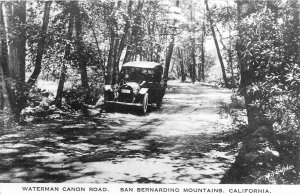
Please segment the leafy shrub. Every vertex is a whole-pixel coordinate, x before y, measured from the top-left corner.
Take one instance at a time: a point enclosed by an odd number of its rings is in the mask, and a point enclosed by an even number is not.
[[[101,94],[103,93],[102,88],[95,88],[91,87],[90,89],[84,88],[81,86],[75,86],[71,88],[64,91],[63,96],[63,106],[65,109],[69,109],[77,111],[78,110],[82,109],[85,105],[90,104],[95,105],[98,100],[99,99]]]
[[[55,99],[53,94],[45,90],[43,90],[34,86],[29,92],[26,103],[25,107],[22,111],[21,113],[21,117],[24,121],[25,120],[32,117],[39,117],[44,118],[45,116],[50,114],[54,112],[55,108],[53,104],[54,100]]]
[[[238,95],[237,91],[233,91],[233,93],[231,96],[231,103],[228,105],[224,104],[221,109],[219,113],[221,117],[226,118],[230,118],[231,120],[233,130],[234,129],[240,129],[247,125],[247,117],[245,107],[245,103],[243,99],[243,98]]]
[[[299,183],[299,170],[300,122],[300,109],[299,90],[300,82],[299,39],[298,41],[300,28],[299,25],[299,2],[291,0],[283,4],[276,2],[264,1],[258,6],[256,11],[243,19],[240,24],[240,43],[243,47],[241,54],[243,61],[244,83],[242,90],[248,100],[247,105],[248,117],[251,121],[253,131],[262,126],[266,126],[273,134],[266,138],[279,154],[278,163],[264,160],[263,164],[268,166],[267,171],[256,166],[252,166],[260,172],[255,175],[255,179],[251,180],[254,183],[286,183],[297,180],[292,177],[297,177]],[[267,179],[261,180],[268,173],[274,173],[285,166],[291,166],[288,177],[282,173]]]

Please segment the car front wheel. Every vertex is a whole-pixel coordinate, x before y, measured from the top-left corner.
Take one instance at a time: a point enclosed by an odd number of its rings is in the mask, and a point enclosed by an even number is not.
[[[162,99],[159,99],[156,104],[157,109],[160,109],[162,104]]]

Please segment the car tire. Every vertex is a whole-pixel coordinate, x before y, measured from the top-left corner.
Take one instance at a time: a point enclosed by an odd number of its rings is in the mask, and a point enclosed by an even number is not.
[[[146,93],[143,98],[142,107],[141,108],[141,112],[143,115],[146,114],[147,110],[148,102],[148,93]]]
[[[113,112],[114,108],[115,107],[111,104],[109,103],[104,103],[104,107],[103,108],[105,111],[106,112],[108,113]]]
[[[159,99],[156,104],[156,108],[159,109],[161,108],[162,103],[162,99]]]

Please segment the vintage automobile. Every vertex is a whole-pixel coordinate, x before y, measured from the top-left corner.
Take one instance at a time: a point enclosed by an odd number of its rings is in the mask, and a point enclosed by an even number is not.
[[[160,108],[165,91],[165,88],[161,82],[162,78],[163,68],[159,63],[143,61],[134,61],[126,63],[122,66],[118,83],[114,85],[105,85],[104,92],[104,106],[106,110],[110,109],[115,105],[119,105],[134,106],[138,108],[142,114],[146,114],[148,105],[152,105],[155,104],[157,108]]]

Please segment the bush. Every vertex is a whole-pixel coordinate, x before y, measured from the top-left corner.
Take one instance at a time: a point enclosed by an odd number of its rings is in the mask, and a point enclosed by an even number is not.
[[[98,100],[103,92],[102,88],[96,88],[90,87],[90,89],[83,88],[82,86],[75,86],[71,88],[66,90],[63,94],[63,98],[62,103],[63,101],[63,106],[65,109],[69,109],[77,111],[78,110],[82,109],[85,105],[89,104],[91,105],[95,105]]]
[[[243,45],[241,53],[241,58],[243,58],[244,81],[242,90],[244,95],[248,98],[247,107],[248,115],[252,130],[256,131],[258,127],[266,126],[272,133],[272,137],[266,138],[271,141],[274,149],[280,153],[279,163],[269,163],[268,173],[276,172],[276,168],[281,168],[285,166],[294,166],[290,171],[295,171],[294,176],[299,176],[299,170],[300,120],[300,102],[299,97],[300,91],[299,44],[298,40],[300,27],[299,24],[299,3],[296,1],[287,1],[285,5],[277,2],[262,1],[261,7],[257,7],[256,11],[243,19],[240,24],[239,29],[242,33],[238,44]],[[290,182],[284,174],[280,174],[271,180],[280,183]],[[276,11],[271,9],[276,8]]]
[[[26,121],[26,118],[35,117],[44,117],[49,114],[50,114],[54,111],[55,107],[53,104],[54,100],[55,99],[53,94],[45,90],[43,90],[34,86],[29,92],[25,106],[21,113],[21,118]]]

